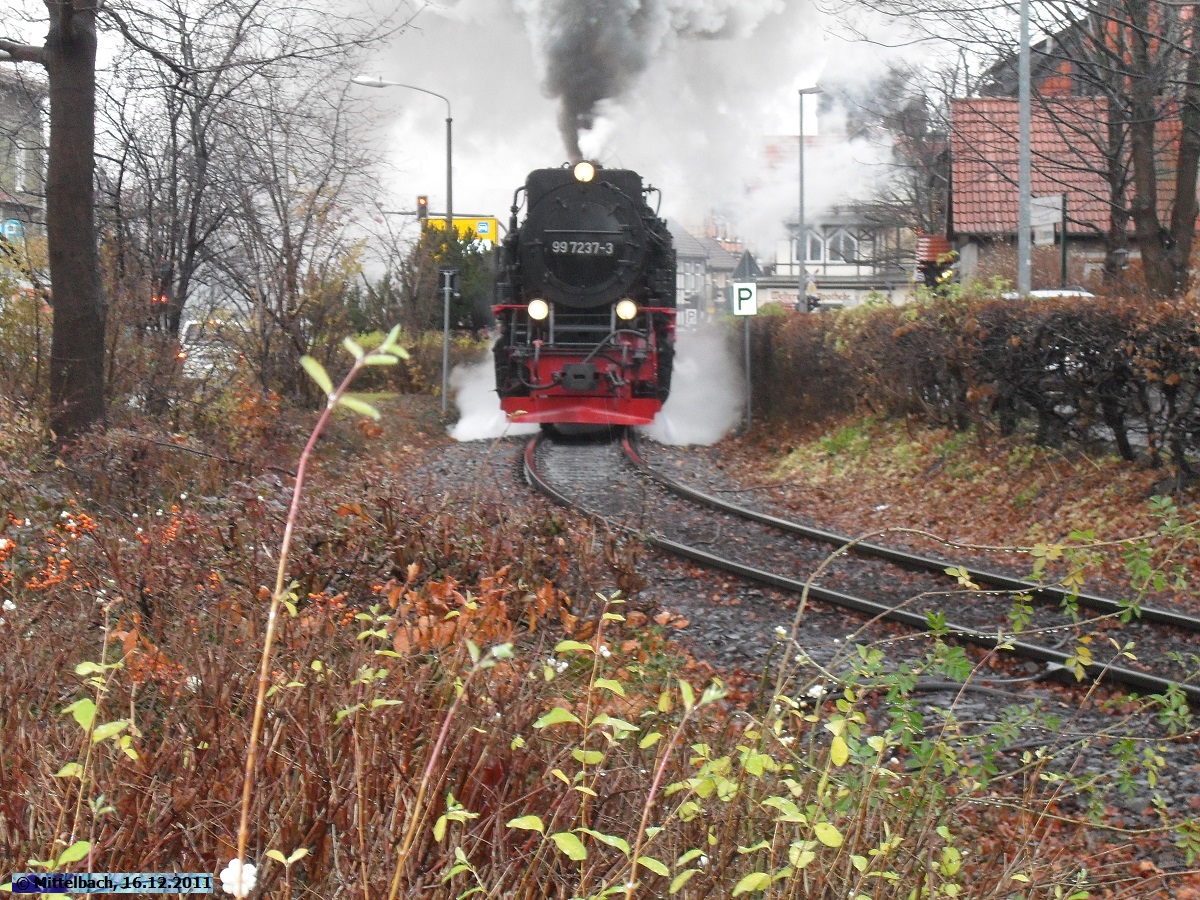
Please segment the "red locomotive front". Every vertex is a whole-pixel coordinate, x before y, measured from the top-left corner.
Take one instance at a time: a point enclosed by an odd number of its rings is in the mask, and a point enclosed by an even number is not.
[[[497,290],[499,302],[494,308],[500,335],[494,349],[497,385],[502,407],[512,421],[549,424],[630,425],[651,423],[669,393],[674,341],[674,254],[669,232],[646,202],[640,176],[628,170],[605,170],[586,162],[569,169],[543,169],[531,173],[523,189],[529,207],[525,221],[518,227],[516,202],[504,244]]]

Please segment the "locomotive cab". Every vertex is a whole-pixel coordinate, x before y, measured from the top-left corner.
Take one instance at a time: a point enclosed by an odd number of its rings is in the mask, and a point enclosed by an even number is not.
[[[494,349],[497,383],[502,407],[513,421],[626,425],[650,423],[669,392],[674,340],[674,253],[666,226],[649,207],[640,175],[629,170],[606,169],[584,162],[572,168],[534,170],[523,188],[527,206],[526,219],[517,227],[518,204],[514,203],[511,227],[503,245],[495,312],[501,333]]]

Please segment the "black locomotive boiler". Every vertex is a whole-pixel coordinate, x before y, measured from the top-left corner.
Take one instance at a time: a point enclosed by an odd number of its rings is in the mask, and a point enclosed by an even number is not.
[[[651,191],[636,172],[582,162],[572,167],[533,170],[515,196],[509,230],[502,245],[494,310],[500,334],[494,348],[497,392],[510,421],[550,424],[634,425],[651,423],[669,394],[675,330],[675,254],[669,230],[646,200]],[[523,223],[517,224],[522,191],[527,211]]]

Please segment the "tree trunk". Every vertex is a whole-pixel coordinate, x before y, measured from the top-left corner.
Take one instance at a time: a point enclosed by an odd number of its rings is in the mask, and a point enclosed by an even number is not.
[[[51,18],[44,55],[49,84],[50,112],[50,144],[46,201],[47,229],[54,316],[52,335],[50,380],[51,396],[50,424],[59,444],[71,441],[105,420],[104,377],[106,310],[96,237],[94,181],[96,31],[95,4],[86,0],[45,0]]]
[[[1176,292],[1182,294],[1188,289],[1190,277],[1190,261],[1198,212],[1196,192],[1198,173],[1200,169],[1200,56],[1200,14],[1193,6],[1187,44],[1189,50],[1181,112],[1181,130],[1176,178],[1176,194],[1171,223],[1173,243],[1170,254]]]

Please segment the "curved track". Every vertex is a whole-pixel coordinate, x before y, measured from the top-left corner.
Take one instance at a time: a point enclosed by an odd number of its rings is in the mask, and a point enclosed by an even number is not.
[[[931,617],[938,617],[946,635],[989,649],[1002,648],[1018,656],[1058,667],[1077,664],[1060,646],[1071,641],[1080,628],[1059,610],[1066,592],[964,564],[962,574],[980,587],[964,594],[958,582],[944,573],[955,562],[921,556],[791,522],[709,496],[650,469],[626,438],[620,451],[615,444],[555,444],[538,437],[526,447],[524,465],[527,480],[556,501],[638,533],[655,548],[751,580],[922,631],[929,630]],[[1112,599],[1080,593],[1077,604],[1105,618],[1106,635],[1123,644],[1132,641],[1141,653],[1152,646],[1151,656],[1165,658],[1171,650],[1190,651],[1190,636],[1200,629],[1199,619],[1168,610],[1139,607],[1140,619],[1119,626],[1115,619],[1126,607]],[[1200,686],[1182,682],[1176,673],[1144,669],[1106,663],[1083,666],[1088,677],[1154,694],[1178,688],[1194,706],[1200,702]],[[1033,626],[1041,635],[1061,638],[1058,646],[1013,638],[1005,617],[1017,593],[1034,600]],[[848,550],[817,579],[811,575],[829,555],[831,546]],[[947,599],[955,604],[952,616],[944,607]]]

